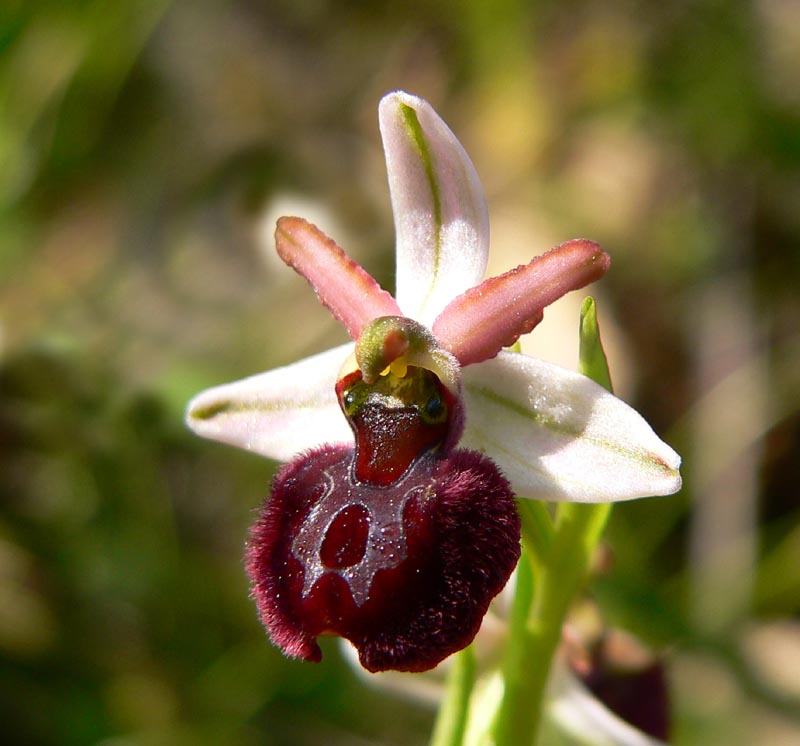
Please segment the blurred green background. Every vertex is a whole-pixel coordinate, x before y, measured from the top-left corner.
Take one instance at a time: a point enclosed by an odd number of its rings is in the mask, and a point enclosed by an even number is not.
[[[284,661],[265,638],[249,599],[240,557],[248,526],[266,493],[275,464],[192,437],[181,423],[186,400],[202,388],[292,361],[346,338],[302,282],[270,255],[273,218],[291,212],[315,220],[391,289],[393,232],[376,116],[377,101],[399,87],[429,99],[467,147],[486,186],[493,224],[492,272],[506,269],[579,234],[602,242],[614,265],[596,291],[617,388],[684,457],[685,488],[678,496],[617,506],[607,536],[613,562],[591,589],[608,623],[629,629],[668,658],[676,744],[797,744],[800,740],[800,4],[792,0],[636,2],[484,0],[378,3],[332,0],[3,1],[0,10],[0,722],[6,744],[72,746],[425,744],[433,708],[364,683],[328,643],[321,666]],[[525,344],[531,353],[575,365],[578,299],[558,305]]]

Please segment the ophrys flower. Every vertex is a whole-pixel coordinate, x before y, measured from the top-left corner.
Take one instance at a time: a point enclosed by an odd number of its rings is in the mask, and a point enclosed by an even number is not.
[[[634,410],[585,377],[504,349],[542,320],[544,308],[566,292],[598,279],[608,268],[609,258],[594,242],[572,240],[499,277],[482,281],[488,254],[488,220],[485,200],[474,166],[452,133],[426,102],[398,91],[382,99],[379,112],[397,233],[397,300],[314,226],[298,218],[282,218],[275,233],[279,255],[306,278],[355,341],[292,365],[203,392],[190,403],[187,420],[197,433],[289,463],[278,473],[248,547],[248,567],[260,613],[274,641],[289,654],[318,661],[317,635],[335,632],[353,641],[367,669],[424,670],[470,642],[489,603],[511,574],[519,553],[519,525],[513,497],[601,502],[672,493],[680,486],[679,458]]]

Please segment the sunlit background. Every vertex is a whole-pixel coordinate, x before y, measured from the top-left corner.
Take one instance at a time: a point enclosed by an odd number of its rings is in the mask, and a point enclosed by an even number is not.
[[[606,623],[632,632],[667,659],[677,745],[800,744],[800,4],[792,0],[636,2],[411,1],[379,3],[326,0],[114,0],[5,0],[0,9],[0,720],[4,743],[26,746],[410,745],[425,744],[434,713],[428,704],[371,686],[354,673],[331,642],[320,666],[286,661],[267,641],[256,617],[240,562],[243,543],[275,464],[191,436],[181,423],[186,400],[202,388],[296,360],[346,338],[304,283],[271,255],[274,217],[293,212],[319,223],[391,290],[393,286],[393,230],[375,107],[382,94],[399,87],[428,99],[461,138],[485,184],[492,221],[492,272],[507,269],[568,238],[585,235],[604,244],[614,265],[595,293],[616,387],[684,457],[685,489],[677,496],[617,506],[607,536],[610,561],[591,588]],[[554,307],[525,344],[527,352],[575,367],[579,293]]]

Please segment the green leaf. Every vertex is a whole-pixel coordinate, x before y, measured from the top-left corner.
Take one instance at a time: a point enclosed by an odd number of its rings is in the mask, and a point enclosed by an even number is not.
[[[607,362],[600,335],[596,314],[596,305],[594,299],[590,296],[585,298],[581,306],[579,336],[579,369],[582,374],[590,378],[611,392],[613,388]]]

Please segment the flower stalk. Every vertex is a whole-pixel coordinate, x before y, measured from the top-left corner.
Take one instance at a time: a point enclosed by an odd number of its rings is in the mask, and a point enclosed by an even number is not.
[[[476,666],[473,646],[469,646],[453,656],[446,684],[445,695],[440,706],[432,736],[429,746],[462,746],[469,715],[471,697],[475,680]]]
[[[559,502],[553,522],[544,509],[536,511],[535,504],[526,500],[521,514],[523,551],[508,644],[503,671],[504,693],[492,729],[492,743],[496,746],[525,746],[535,743],[541,719],[548,677],[568,611],[586,577],[592,556],[610,515],[611,504],[591,505]],[[580,332],[580,372],[610,389],[610,376],[597,325],[594,299],[586,298],[581,309]]]

